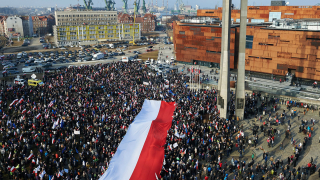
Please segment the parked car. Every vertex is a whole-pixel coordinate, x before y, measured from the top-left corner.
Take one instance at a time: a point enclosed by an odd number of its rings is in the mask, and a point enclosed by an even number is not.
[[[15,70],[7,70],[7,73],[10,74],[19,74],[19,71]]]
[[[41,66],[44,68],[47,68],[52,66],[52,64],[51,63],[47,63]]]

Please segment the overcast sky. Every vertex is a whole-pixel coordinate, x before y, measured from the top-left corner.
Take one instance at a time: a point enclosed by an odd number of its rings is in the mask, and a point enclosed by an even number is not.
[[[56,6],[61,7],[70,6],[70,4],[74,5],[78,4],[83,5],[83,0],[1,0],[0,8],[1,7],[5,6],[24,7],[31,7],[29,6],[38,7],[54,7]],[[201,6],[199,7],[201,8],[214,8],[217,4],[220,8],[222,5],[222,0],[182,0],[186,5],[190,5],[194,8],[196,4]],[[290,0],[285,2],[289,2],[289,5],[293,6],[314,5],[318,3],[320,3],[320,0]],[[262,6],[266,6],[270,5],[271,0],[248,0],[248,5]],[[93,0],[94,5],[92,6],[97,7],[104,7],[105,5],[104,0]],[[115,0],[116,4],[115,7],[121,7],[123,4],[122,0]],[[177,0],[168,0],[170,8],[173,8],[174,4]],[[240,1],[241,0],[234,0],[233,2],[237,8],[238,6],[239,8]],[[133,4],[134,0],[128,0],[128,3],[129,7],[133,7]],[[158,6],[162,6],[163,0],[159,0],[158,1]],[[146,4],[150,2],[151,4],[152,0],[145,0]],[[153,4],[155,5],[157,0],[153,0]],[[165,6],[167,2],[167,0],[164,0]],[[140,4],[142,5],[142,0],[141,0]]]

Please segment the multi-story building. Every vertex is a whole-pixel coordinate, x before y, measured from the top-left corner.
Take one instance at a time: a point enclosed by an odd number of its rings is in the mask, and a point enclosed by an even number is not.
[[[297,78],[310,79],[320,81],[320,53],[318,50],[320,46],[320,21],[314,20],[281,20],[273,21],[273,26],[268,23],[248,23],[247,27],[246,46],[245,67],[246,71],[284,76],[287,72],[294,73]],[[184,20],[174,22],[174,27],[173,31],[174,35],[174,46],[177,61],[183,62],[187,64],[197,64],[212,67],[219,67],[221,52],[221,41],[222,27],[216,24],[218,22],[205,22],[200,19],[198,20]],[[230,45],[230,69],[237,69],[237,64],[239,49],[239,35],[240,29],[239,24],[231,24]]]
[[[133,23],[134,21],[134,20],[133,16],[128,15],[130,14],[119,13],[118,16],[118,23]]]
[[[22,21],[21,17],[13,16],[8,16],[3,22],[3,24],[4,34],[9,37],[13,35],[15,36],[19,34],[22,37],[24,37],[24,30]]]
[[[156,25],[156,16],[152,14],[145,14],[144,16],[136,15],[135,22],[136,23],[140,23],[141,25],[141,31],[144,32],[148,32],[155,31]],[[133,15],[126,14],[120,13],[118,15],[118,23],[134,23],[134,19]]]
[[[320,6],[248,6],[247,9],[247,14],[248,22],[253,22],[251,23],[258,22],[272,22],[273,19],[283,19],[287,18],[296,19],[311,19],[309,18],[318,19],[320,18],[320,11],[319,13]],[[197,12],[197,16],[212,17],[219,18],[221,21],[222,17],[222,8],[220,7],[217,9],[199,9]],[[232,10],[231,13],[231,19],[236,22],[240,22],[240,10]]]
[[[45,35],[53,32],[53,28],[52,30],[53,25],[55,25],[55,19],[53,15],[48,15],[50,16],[32,16],[33,26],[33,33],[39,35]]]
[[[71,26],[90,25],[112,25],[117,24],[117,11],[55,11],[55,21],[57,26]]]
[[[211,18],[198,18],[194,19],[185,19],[178,22],[177,21],[173,23],[174,45],[177,60],[184,63],[202,65],[212,67],[219,67],[220,62],[221,50],[221,46],[222,28],[218,24],[215,19]],[[231,28],[230,41],[230,68],[235,68],[236,50],[236,29],[234,24]]]
[[[64,26],[54,26],[54,36],[56,45],[78,45],[82,42],[93,42],[102,41],[109,41],[132,40],[134,35],[136,39],[140,39],[141,35],[140,30],[140,24],[136,23],[134,28],[133,24],[127,24],[105,25],[86,25]]]
[[[136,18],[136,23],[141,23],[141,31],[144,32],[150,32],[155,31],[156,27],[156,16],[152,14],[145,14],[144,16],[140,18]]]
[[[23,25],[24,36],[25,35],[27,37],[32,37],[33,33],[33,23],[31,15],[27,16],[23,16],[21,17]]]

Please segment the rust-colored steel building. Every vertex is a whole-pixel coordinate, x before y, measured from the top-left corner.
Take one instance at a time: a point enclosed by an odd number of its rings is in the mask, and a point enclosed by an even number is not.
[[[260,20],[264,20],[264,22],[271,22],[273,18],[281,19],[288,18],[294,19],[315,18],[320,18],[320,6],[248,6],[247,9],[247,17],[249,20],[249,22],[255,22],[251,19]],[[222,8],[220,7],[217,9],[203,9],[197,10],[197,16],[213,17],[217,18],[222,19]],[[232,10],[231,14],[231,18],[235,21],[239,20],[240,18],[240,10]]]
[[[252,36],[252,50],[247,45],[246,54],[246,70],[279,75],[284,75],[288,72],[292,72],[295,73],[296,77],[305,79],[320,80],[320,51],[317,50],[320,46],[320,31],[312,31],[288,29],[273,29],[251,26],[247,26],[247,39]]]
[[[221,51],[221,46],[222,28],[219,26],[211,25],[195,24],[181,23],[176,21],[173,24],[174,41],[176,56],[177,60],[191,64],[197,64],[207,66],[215,67],[219,67]],[[235,51],[236,39],[236,29],[234,26],[231,28],[230,41],[230,66],[233,70],[234,66],[235,56]]]
[[[288,72],[295,73],[295,77],[320,81],[320,51],[318,50],[320,46],[320,30],[284,29],[269,28],[264,25],[249,25],[247,26],[246,59],[246,70],[277,75],[284,75]],[[197,64],[214,67],[219,67],[221,46],[221,27],[212,25],[198,24],[175,22],[173,31],[174,35],[174,45],[177,61],[184,62],[188,64]],[[239,25],[231,25],[230,46],[230,69],[237,69],[238,54]]]

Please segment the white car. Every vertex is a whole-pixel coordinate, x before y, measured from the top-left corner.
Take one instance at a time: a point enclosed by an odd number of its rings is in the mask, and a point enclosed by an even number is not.
[[[149,61],[145,61],[145,63],[146,65],[150,65],[150,62]]]
[[[45,60],[38,59],[33,62],[35,63],[43,63],[44,61]]]
[[[65,47],[61,47],[60,49],[65,50],[66,48]]]

